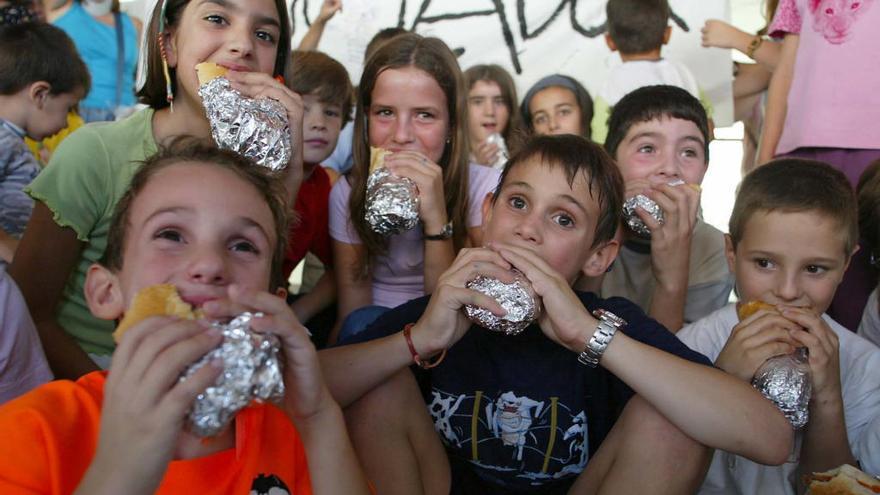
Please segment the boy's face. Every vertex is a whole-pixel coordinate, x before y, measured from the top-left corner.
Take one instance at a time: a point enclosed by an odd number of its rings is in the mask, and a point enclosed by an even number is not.
[[[652,184],[668,183],[678,178],[690,184],[701,184],[707,169],[707,162],[705,152],[705,139],[697,126],[692,121],[669,117],[632,124],[616,151],[615,157],[624,180],[628,184],[635,180],[645,180]]]
[[[557,86],[550,86],[536,93],[529,104],[529,109],[535,134],[540,135],[559,135],[563,134],[584,135],[581,126],[581,110],[577,102],[575,94],[569,89]]]
[[[493,204],[491,195],[487,195],[483,205],[483,242],[501,242],[530,249],[571,283],[575,281],[595,251],[592,247],[599,215],[599,205],[589,191],[588,178],[581,172],[570,187],[564,169],[560,166],[549,166],[541,162],[539,157],[533,157],[517,165],[509,171],[498,196]]]
[[[138,289],[155,284],[170,283],[176,286],[185,301],[197,307],[209,300],[225,297],[230,284],[265,292],[270,284],[271,262],[277,234],[271,211],[259,191],[232,172],[213,165],[194,163],[179,163],[160,170],[152,177],[132,204],[129,216],[129,227],[123,251],[123,267],[114,275],[122,300],[120,310],[125,311]]]
[[[849,255],[845,253],[846,231],[835,221],[827,216],[811,211],[798,212],[766,211],[757,211],[747,221],[740,241],[734,251],[728,236],[726,253],[731,270],[735,275],[740,299],[744,301],[760,300],[768,303],[810,308],[818,314],[824,313],[828,308],[849,261]]]
[[[68,114],[84,96],[84,89],[78,89],[71,92],[53,95],[47,92],[35,98],[35,110],[29,114],[25,125],[25,132],[30,138],[38,141],[53,135],[66,127]]]
[[[303,128],[303,155],[305,164],[319,164],[332,154],[337,142],[342,126],[343,115],[341,105],[319,101],[318,96],[313,94],[303,96],[304,109]]]

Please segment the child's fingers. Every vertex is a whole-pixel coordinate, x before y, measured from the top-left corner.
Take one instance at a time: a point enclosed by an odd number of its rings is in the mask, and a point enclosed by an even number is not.
[[[506,310],[500,305],[496,299],[477,291],[460,287],[446,285],[441,290],[437,291],[442,293],[441,297],[445,306],[452,310],[458,310],[467,305],[471,305],[483,308],[498,316],[502,316],[506,314]]]
[[[174,385],[159,401],[159,407],[168,411],[168,413],[176,417],[180,416],[187,411],[199,394],[216,381],[218,377],[223,371],[223,362],[218,360],[212,360],[200,368],[186,379]]]
[[[218,346],[222,340],[222,334],[216,329],[210,328],[187,338],[174,343],[163,350],[151,364],[139,385],[142,389],[151,391],[159,397],[169,390],[185,369],[207,353]]]
[[[512,265],[497,252],[487,248],[478,247],[480,248],[466,248],[462,249],[445,274],[451,274],[461,271],[463,267],[471,264],[480,262],[491,263],[505,270],[511,270]]]

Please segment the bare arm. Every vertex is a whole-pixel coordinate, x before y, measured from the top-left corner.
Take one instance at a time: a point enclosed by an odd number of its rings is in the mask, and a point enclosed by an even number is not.
[[[771,78],[769,87],[763,128],[760,142],[757,163],[763,164],[771,160],[775,154],[784,127],[787,110],[787,100],[793,74],[794,65],[799,41],[799,35],[787,34],[782,43],[782,52],[779,64]]]
[[[33,213],[20,244],[21,248],[10,267],[9,272],[19,286],[32,315],[48,360],[53,372],[58,379],[75,379],[99,368],[57,322],[56,312],[64,287],[80,256],[84,243],[78,240],[74,231],[67,227],[61,227],[54,222],[52,212],[41,201],[36,201]]]
[[[332,269],[326,269],[316,284],[310,292],[301,296],[290,305],[300,322],[304,324],[322,310],[332,304],[336,297],[336,284],[335,275]]]
[[[733,88],[734,98],[738,99],[758,94],[767,89],[773,72],[760,65],[756,64],[740,64],[738,72],[733,83]]]
[[[323,34],[326,24],[336,13],[342,9],[342,0],[324,0],[319,16],[315,19],[309,29],[304,36],[299,45],[298,50],[307,51],[313,51],[317,50],[319,44]]]
[[[748,56],[749,46],[757,36],[741,30],[723,21],[710,18],[702,29],[702,46],[734,49]],[[754,60],[771,71],[775,69],[779,62],[780,50],[778,43],[769,42],[765,39],[751,55]]]
[[[5,232],[3,229],[0,229],[0,259],[8,263],[12,263],[19,241],[19,240]]]
[[[335,276],[337,295],[337,320],[328,338],[328,344],[335,343],[342,324],[347,316],[354,310],[372,304],[371,278],[367,276],[359,276],[359,262],[366,257],[366,248],[361,244],[349,244],[344,242],[332,240],[335,267],[333,271]]]

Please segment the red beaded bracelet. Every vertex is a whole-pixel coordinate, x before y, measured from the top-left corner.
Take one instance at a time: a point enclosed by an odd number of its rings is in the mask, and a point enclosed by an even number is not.
[[[414,363],[423,369],[430,369],[439,365],[445,358],[447,350],[443,349],[439,356],[434,359],[433,362],[426,362],[421,359],[413,344],[411,336],[411,329],[414,325],[414,323],[409,323],[404,327],[403,332],[408,348],[412,356]]]

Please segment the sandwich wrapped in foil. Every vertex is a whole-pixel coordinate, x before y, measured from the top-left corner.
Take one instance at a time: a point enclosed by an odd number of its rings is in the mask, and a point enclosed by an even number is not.
[[[253,99],[245,97],[231,86],[229,81],[224,77],[217,77],[201,86],[199,91],[212,131],[213,138],[219,147],[235,151],[272,170],[280,170],[286,167],[292,157],[289,123],[286,110],[278,101],[268,98]]]
[[[284,395],[284,383],[279,359],[280,343],[276,335],[253,332],[250,328],[250,321],[261,314],[243,313],[227,324],[213,323],[223,334],[222,343],[188,368],[179,379],[184,381],[203,366],[215,359],[222,360],[224,369],[215,382],[196,398],[187,417],[186,425],[189,431],[200,437],[211,437],[221,432],[241,409],[254,400],[265,401],[279,401]]]
[[[516,335],[523,331],[540,315],[541,303],[528,281],[517,271],[515,281],[508,283],[504,283],[494,278],[481,275],[468,282],[465,286],[494,298],[507,312],[504,316],[500,317],[485,309],[474,305],[466,305],[464,309],[467,316],[474,323],[490,330],[503,333],[507,335]]]
[[[758,369],[751,384],[780,409],[795,429],[801,428],[807,424],[809,417],[809,402],[811,397],[812,387],[811,374],[808,362],[808,351],[806,347],[801,347],[791,354],[776,356],[769,359]]]
[[[623,207],[623,212],[626,224],[634,233],[643,238],[650,239],[651,235],[650,229],[647,226],[636,213],[636,209],[640,208],[645,211],[661,225],[665,222],[664,212],[656,202],[644,195],[640,194],[625,200]],[[685,184],[683,180],[678,179],[667,183],[671,186],[677,186]]]
[[[494,163],[490,164],[494,169],[502,170],[506,164],[509,158],[509,152],[504,139],[502,135],[498,133],[493,133],[486,138],[487,142],[497,144],[498,149]]]
[[[410,178],[396,176],[383,166],[371,172],[367,182],[366,209],[365,216],[373,231],[384,236],[395,235],[414,228],[419,223],[419,205],[418,190],[414,182]]]

